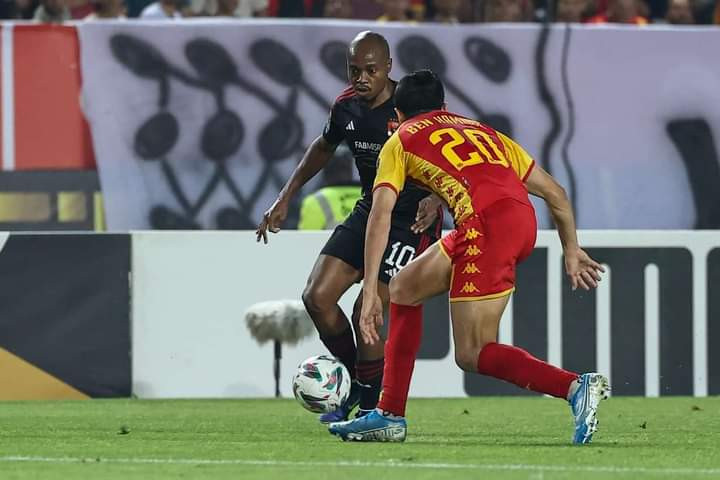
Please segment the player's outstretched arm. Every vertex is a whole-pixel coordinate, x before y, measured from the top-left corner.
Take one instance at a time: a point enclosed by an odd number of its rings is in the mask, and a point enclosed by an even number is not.
[[[393,189],[386,186],[379,186],[374,190],[372,206],[367,225],[365,243],[364,260],[363,301],[360,320],[360,330],[365,342],[372,345],[379,340],[378,328],[383,322],[383,312],[382,303],[378,294],[378,277],[383,254],[387,245],[391,222],[392,211],[397,200],[397,193]]]
[[[280,192],[276,200],[264,214],[261,222],[256,231],[257,241],[263,240],[267,245],[267,231],[274,233],[279,232],[280,226],[287,216],[289,202],[298,191],[326,165],[332,156],[338,145],[329,144],[322,135],[313,141],[306,151],[302,159]]]
[[[574,291],[578,286],[588,291],[592,287],[597,287],[597,282],[601,280],[600,272],[604,272],[604,268],[579,247],[574,216],[571,205],[564,189],[555,179],[539,166],[535,165],[525,182],[529,193],[544,199],[549,208],[558,232],[564,252],[566,271]]]

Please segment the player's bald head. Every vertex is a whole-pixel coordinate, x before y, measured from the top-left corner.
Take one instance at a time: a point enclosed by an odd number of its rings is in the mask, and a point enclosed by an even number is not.
[[[356,35],[349,45],[347,56],[348,78],[357,95],[366,101],[370,101],[377,98],[389,85],[389,74],[392,68],[392,61],[389,54],[389,46],[387,40],[380,34],[370,31],[363,31]]]
[[[389,45],[385,37],[378,33],[370,31],[364,31],[357,34],[355,38],[351,42],[348,49],[348,58],[352,58],[359,54],[361,55],[366,52],[373,52],[378,60],[385,60],[390,58],[390,52]]]

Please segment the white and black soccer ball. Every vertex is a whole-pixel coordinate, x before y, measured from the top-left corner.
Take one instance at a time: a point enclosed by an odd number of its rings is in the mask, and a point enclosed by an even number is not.
[[[348,398],[351,387],[351,380],[347,368],[335,357],[328,355],[319,355],[308,358],[299,365],[298,370],[293,377],[292,388],[295,397],[304,408],[315,413],[325,413],[333,411],[340,407]]]

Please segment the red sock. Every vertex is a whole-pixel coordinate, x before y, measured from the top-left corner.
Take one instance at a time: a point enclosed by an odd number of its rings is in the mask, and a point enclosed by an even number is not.
[[[417,353],[420,347],[422,332],[422,306],[409,306],[390,303],[390,318],[388,338],[385,345],[385,364],[383,378],[383,388],[378,408],[399,416],[404,416],[411,378]]]
[[[481,351],[478,357],[477,365],[478,373],[507,381],[521,387],[537,392],[551,395],[560,398],[566,398],[571,383],[578,378],[577,374],[556,367],[536,358],[526,351],[517,347],[495,343],[488,343]]]

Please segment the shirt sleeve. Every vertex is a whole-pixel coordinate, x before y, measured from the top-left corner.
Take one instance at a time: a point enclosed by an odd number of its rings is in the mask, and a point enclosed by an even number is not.
[[[535,164],[534,160],[521,146],[511,139],[498,131],[497,134],[505,148],[506,155],[511,167],[522,181],[525,181],[530,173]]]
[[[345,139],[345,125],[343,125],[339,104],[336,102],[332,107],[323,131],[323,137],[330,145],[338,145]]]
[[[378,166],[375,180],[373,190],[381,186],[386,186],[392,188],[397,195],[403,190],[406,178],[406,162],[405,153],[401,142],[399,136],[396,131],[387,141],[380,152],[378,159]]]

